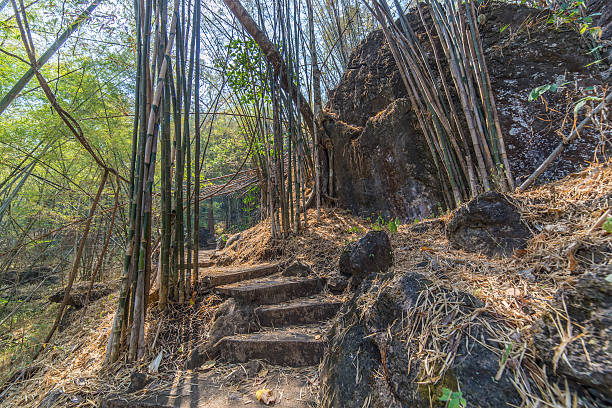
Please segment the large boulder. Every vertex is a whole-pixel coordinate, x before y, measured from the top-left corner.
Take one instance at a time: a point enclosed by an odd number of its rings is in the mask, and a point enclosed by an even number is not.
[[[550,372],[560,374],[588,388],[593,389],[596,396],[603,394],[602,398],[612,402],[612,280],[612,266],[606,266],[584,274],[573,288],[562,289],[555,296],[551,310],[540,319],[535,326],[534,342],[539,356],[550,368]],[[568,334],[568,324],[572,331]],[[567,343],[568,336],[573,339]]]
[[[469,294],[441,289],[419,274],[409,272],[395,275],[389,274],[365,281],[351,301],[344,305],[328,336],[329,348],[320,367],[321,408],[359,408],[366,406],[373,408],[425,408],[446,406],[439,399],[445,388],[454,391],[461,390],[468,406],[501,407],[520,403],[520,399],[510,380],[511,374],[506,371],[497,382],[492,380],[499,370],[499,355],[491,351],[499,348],[484,327],[469,317],[484,305]],[[435,308],[435,304],[454,304],[453,308]],[[466,330],[449,330],[465,324]],[[446,370],[440,370],[446,361],[450,364]]]
[[[329,102],[321,117],[322,143],[322,173],[330,176],[321,178],[323,191],[336,198],[339,205],[361,216],[369,216],[373,213],[409,221],[431,217],[445,207],[438,179],[438,174],[390,49],[381,30],[369,34],[353,51],[346,70],[337,86],[330,94]],[[481,10],[485,18],[480,30],[512,173],[518,182],[525,180],[560,142],[559,134],[570,134],[572,121],[564,121],[569,99],[577,100],[578,95],[571,89],[603,84],[603,80],[587,44],[572,27],[546,24],[547,12],[517,5],[495,3]],[[558,179],[589,164],[599,140],[596,129],[586,129],[543,174],[537,182]],[[573,84],[557,92],[545,93],[547,104],[527,101],[529,94],[535,87],[556,82]],[[433,68],[436,62],[417,14],[410,12],[408,16],[422,42],[423,49]]]
[[[531,237],[531,232],[521,217],[520,211],[503,194],[493,191],[489,191],[478,196],[456,210],[447,225],[447,236],[452,246],[472,252],[483,253],[489,256],[505,256],[512,255],[515,250],[524,248]]]
[[[339,261],[339,268],[340,274],[351,277],[357,282],[362,280],[372,273],[385,272],[393,263],[393,252],[388,235],[383,231],[371,231],[358,241],[347,245],[341,255]]]

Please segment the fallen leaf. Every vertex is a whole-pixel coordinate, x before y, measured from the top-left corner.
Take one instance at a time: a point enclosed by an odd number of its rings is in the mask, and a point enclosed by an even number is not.
[[[266,405],[268,405],[272,404],[276,402],[276,398],[273,392],[269,389],[262,388],[264,389],[261,389],[257,390],[255,395],[258,401],[262,402]]]
[[[318,335],[315,335],[314,339],[317,340],[321,339],[321,335],[317,334]]]
[[[578,264],[578,263],[574,255],[573,251],[570,251],[568,254],[568,267],[570,271],[574,271],[577,268]]]

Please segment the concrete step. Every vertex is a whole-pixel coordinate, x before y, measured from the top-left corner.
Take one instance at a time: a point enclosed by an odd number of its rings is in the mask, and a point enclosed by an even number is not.
[[[218,286],[215,290],[218,295],[230,296],[242,301],[260,304],[275,304],[297,298],[311,296],[320,292],[324,282],[319,278],[277,277],[279,278],[271,278],[241,282],[229,285]]]
[[[226,337],[220,340],[216,347],[221,360],[236,363],[241,363],[256,359],[264,360],[272,364],[293,367],[311,366],[319,364],[323,356],[326,344],[323,335],[295,330],[280,330],[274,331],[232,336]]]
[[[223,285],[227,285],[239,282],[260,278],[279,272],[279,266],[276,264],[262,264],[250,267],[244,267],[239,269],[235,268],[210,268],[202,273],[203,275],[203,283],[209,287],[215,287]]]
[[[261,306],[255,309],[255,312],[260,324],[264,327],[282,327],[296,325],[311,324],[324,321],[333,317],[342,305],[342,301],[337,300],[332,297],[317,296],[313,298],[303,298],[280,304]]]

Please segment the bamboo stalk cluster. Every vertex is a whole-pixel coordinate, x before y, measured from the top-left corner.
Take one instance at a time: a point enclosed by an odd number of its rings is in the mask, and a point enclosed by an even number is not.
[[[151,257],[152,252],[151,235],[154,179],[156,171],[158,143],[161,151],[160,164],[161,191],[160,195],[161,217],[159,296],[159,309],[164,310],[170,298],[181,303],[194,295],[198,278],[198,243],[200,174],[201,170],[200,159],[201,154],[199,116],[200,56],[200,0],[188,4],[176,0],[171,10],[172,16],[169,32],[167,27],[169,8],[167,0],[137,0],[134,5],[136,17],[137,67],[135,109],[129,189],[130,198],[128,244],[125,254],[119,300],[107,348],[106,362],[111,363],[117,360],[121,349],[127,349],[129,359],[134,360],[143,356],[145,346],[144,324],[152,278]],[[192,99],[194,103],[195,125],[190,127],[190,115]],[[195,151],[192,157],[191,146],[195,141]],[[192,128],[196,132],[192,141]]]
[[[307,51],[303,45],[307,41],[299,23],[303,11],[299,1],[289,0],[274,2],[265,9],[261,2],[256,2],[258,23],[251,17],[239,1],[223,0],[257,44],[265,57],[265,66],[252,67],[266,74],[252,77],[250,95],[258,95],[246,104],[237,89],[236,105],[241,112],[240,119],[245,133],[252,135],[250,152],[254,143],[253,155],[260,174],[262,218],[269,218],[273,237],[279,237],[298,231],[307,225],[306,209],[315,197],[314,191],[306,198],[307,183],[314,178],[316,158],[312,156],[317,147],[313,137],[307,138],[305,133],[316,134],[315,120],[310,104],[300,92],[304,85],[300,72],[301,61]],[[269,25],[264,19],[264,14],[274,16],[271,26],[271,39],[261,28]],[[307,1],[308,14],[312,19],[312,4]],[[313,72],[317,88],[320,75]],[[315,97],[315,102],[320,107],[320,97]],[[309,26],[311,38],[313,26]],[[317,53],[311,49],[311,55]]]
[[[415,26],[404,13],[398,1],[392,0],[399,17],[396,21],[386,0],[373,0],[371,10],[380,24],[399,69],[421,128],[425,136],[435,164],[438,170],[447,207],[452,208],[483,190],[498,189],[504,191],[513,190],[514,184],[507,157],[490,80],[480,38],[476,9],[472,0],[463,3],[458,0],[424,0],[425,7],[416,1],[416,11],[425,32],[424,36],[419,37]],[[451,82],[449,86],[445,65],[449,67]],[[425,40],[433,55],[427,54]],[[430,63],[431,56],[435,64]]]

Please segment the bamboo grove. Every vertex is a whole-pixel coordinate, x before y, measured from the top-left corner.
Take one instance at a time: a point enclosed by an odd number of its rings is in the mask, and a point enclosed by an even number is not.
[[[143,357],[146,348],[145,327],[150,292],[158,291],[157,311],[163,312],[172,304],[186,304],[195,300],[200,274],[198,262],[200,215],[203,203],[219,195],[233,193],[231,183],[242,178],[248,168],[255,168],[259,187],[260,220],[268,220],[273,238],[282,239],[308,227],[307,209],[334,201],[332,190],[322,192],[322,179],[328,176],[333,183],[333,174],[321,174],[321,157],[326,154],[321,126],[317,123],[324,102],[350,63],[350,51],[373,29],[382,27],[438,171],[448,209],[486,189],[510,190],[514,188],[479,33],[477,7],[473,1],[429,0],[414,3],[419,20],[409,19],[398,0],[390,7],[385,0],[286,0],[272,1],[254,0],[244,4],[236,0],[214,2],[195,0],[133,0],[135,38],[132,50],[136,61],[131,134],[130,172],[116,170],[92,147],[77,121],[60,103],[39,70],[104,0],[94,0],[37,60],[22,0],[11,0],[31,69],[14,85],[0,103],[0,115],[35,76],[54,110],[98,167],[102,178],[90,208],[82,244],[86,242],[89,225],[105,185],[115,183],[111,228],[104,240],[105,252],[117,214],[125,206],[127,229],[118,302],[107,346],[106,362],[110,364],[124,357],[132,361]],[[207,174],[207,155],[215,122],[224,114],[233,115],[246,148],[233,176],[219,179]],[[6,195],[15,195],[36,164],[32,160],[7,186],[18,186]],[[81,249],[80,245],[67,290],[66,297],[74,280]],[[49,341],[62,316],[65,302],[45,343]],[[50,147],[41,142],[37,155]],[[118,201],[121,194],[128,196],[123,205]],[[415,32],[424,30],[426,35],[419,37]],[[426,49],[433,50],[433,63]],[[1,205],[0,222],[6,208]]]
[[[321,200],[313,181],[319,170],[315,113],[321,110],[321,77],[316,58],[313,3],[309,1],[306,8],[297,0],[255,4],[256,22],[239,1],[223,0],[245,31],[233,33],[227,46],[215,49],[211,57],[216,68],[223,73],[224,80],[212,99],[212,117],[200,118],[201,27],[202,5],[199,1],[187,2],[145,1],[135,2],[137,35],[137,76],[130,179],[129,232],[118,305],[107,347],[107,363],[115,362],[123,349],[131,361],[140,358],[145,350],[145,319],[149,292],[155,280],[159,282],[159,309],[164,310],[169,302],[183,303],[194,298],[199,280],[198,259],[198,237],[200,201],[222,192],[234,177],[207,196],[200,196],[202,173],[208,140],[203,143],[201,131],[206,120],[211,124],[222,97],[230,99],[237,110],[237,116],[248,147],[237,176],[250,159],[257,166],[261,189],[261,217],[270,219],[272,236],[279,238],[307,227],[306,208],[316,202],[319,207]],[[151,255],[154,193],[159,195],[161,224],[160,235],[159,278],[153,272]],[[309,19],[308,32],[302,30],[299,19]],[[155,191],[157,172],[161,180],[159,192]],[[158,146],[160,168],[156,173]],[[270,35],[261,28],[269,26]],[[316,107],[314,113],[311,107],[312,99]]]

